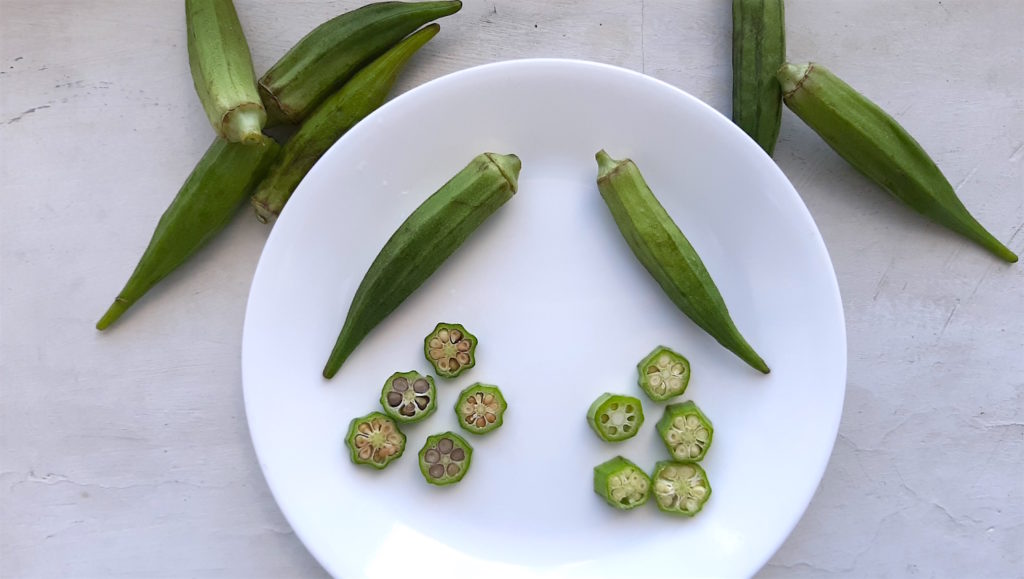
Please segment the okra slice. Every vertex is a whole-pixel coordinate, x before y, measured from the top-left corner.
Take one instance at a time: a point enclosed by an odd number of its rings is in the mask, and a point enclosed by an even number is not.
[[[713,428],[711,422],[697,406],[694,402],[688,401],[683,403],[668,405],[662,417],[656,425],[657,430],[672,457],[679,461],[699,461],[704,458],[712,442],[713,434]]]
[[[685,463],[670,461],[660,461],[656,465],[653,477],[653,495],[659,509],[664,512],[676,515],[692,517],[699,512],[710,497],[712,492],[706,473],[698,463]]]
[[[381,412],[373,412],[365,416],[352,420],[346,438],[346,442],[351,454],[351,460],[357,464],[368,465],[378,469],[382,469],[402,455],[405,449],[406,437],[391,418]]]
[[[433,366],[438,375],[448,378],[453,378],[475,365],[475,351],[478,339],[460,324],[450,323],[438,323],[434,330],[424,339],[424,350],[426,358]]]
[[[380,402],[387,414],[398,422],[403,423],[417,422],[432,414],[436,409],[436,387],[433,379],[430,375],[425,376],[413,371],[408,372],[397,372],[391,375],[384,384],[381,395]]]
[[[496,386],[479,383],[475,383],[461,392],[455,407],[455,411],[461,427],[471,433],[476,434],[484,434],[500,427],[503,423],[503,414],[507,408],[507,404],[501,392]]]
[[[638,384],[653,401],[660,402],[683,394],[687,387],[690,376],[690,365],[688,360],[680,354],[664,346],[659,346],[638,364]]]
[[[449,431],[441,434],[429,436],[419,453],[419,463],[421,472],[428,483],[440,486],[450,485],[458,482],[464,477],[470,466],[472,453],[472,446],[459,435]]]
[[[628,439],[636,435],[644,421],[644,417],[640,400],[634,397],[609,393],[605,393],[593,402],[589,409],[587,416],[588,422],[599,437],[608,442],[616,442]]]
[[[594,491],[603,498],[610,505],[621,510],[629,510],[637,507],[647,502],[651,491],[651,479],[645,472],[632,462],[618,455],[594,468]]]

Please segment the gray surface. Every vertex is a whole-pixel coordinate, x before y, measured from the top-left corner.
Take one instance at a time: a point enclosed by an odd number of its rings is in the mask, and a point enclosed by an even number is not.
[[[324,574],[283,520],[267,490],[249,443],[241,398],[239,352],[247,289],[268,229],[246,215],[105,335],[92,328],[135,263],[162,211],[212,137],[193,90],[187,66],[181,2],[149,0],[92,1],[0,0],[0,413],[0,575],[7,577],[108,576],[306,577]],[[892,202],[847,166],[787,110],[776,160],[805,199],[830,249],[843,295],[849,334],[849,383],[842,427],[828,471],[806,515],[761,577],[827,576],[1024,577],[1024,265],[1008,266]],[[1024,3],[1014,0],[883,1],[879,0],[791,0],[787,3],[790,59],[822,61],[897,117],[930,152],[978,219],[1019,254],[1024,248]],[[518,57],[553,56],[593,59],[640,70],[681,87],[727,114],[730,109],[730,19],[728,1],[468,1],[402,77],[399,91],[469,65]],[[314,25],[359,2],[236,0],[260,72]],[[801,441],[779,441],[781,469]]]

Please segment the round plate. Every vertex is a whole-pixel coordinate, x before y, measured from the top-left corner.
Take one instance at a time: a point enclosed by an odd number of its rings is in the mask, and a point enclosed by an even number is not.
[[[269,486],[296,534],[325,568],[335,576],[616,576],[750,576],[766,562],[794,527],[818,486],[835,440],[844,395],[846,358],[844,320],[834,272],[819,233],[796,192],[772,160],[726,118],[693,97],[663,82],[617,67],[570,60],[521,60],[481,66],[434,80],[392,100],[340,139],[308,174],[273,229],[255,274],[246,315],[242,359],[246,411],[254,445]],[[617,512],[592,491],[592,468],[620,453],[648,470],[668,456],[654,429],[663,407],[644,399],[647,422],[634,439],[614,445],[599,441],[584,419],[591,401],[607,390],[641,396],[635,364],[661,343],[690,359],[693,375],[684,399],[693,399],[715,424],[714,443],[704,462],[714,493],[702,512],[693,520],[663,515],[652,502],[631,512]],[[518,193],[469,238],[468,242],[367,338],[330,382],[320,376],[360,279],[384,243],[418,205],[480,152],[517,153],[523,162]],[[678,311],[633,256],[597,191],[595,153],[602,147],[616,158],[634,158],[655,193],[700,254],[743,334],[773,369],[768,377],[757,373],[706,335]],[[381,472],[351,464],[343,440],[350,420],[376,409],[383,381],[395,371],[432,370],[423,355],[423,339],[439,321],[462,323],[480,339],[476,366],[456,380],[438,380],[439,410],[425,422],[402,428],[408,436],[407,454]],[[509,404],[503,427],[483,437],[465,434],[475,449],[471,471],[458,485],[440,488],[424,483],[415,455],[429,434],[458,429],[453,408],[460,389],[476,381],[500,385]]]

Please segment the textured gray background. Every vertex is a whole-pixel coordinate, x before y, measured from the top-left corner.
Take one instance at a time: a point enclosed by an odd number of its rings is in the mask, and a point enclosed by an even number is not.
[[[249,283],[268,229],[245,216],[106,335],[92,329],[145,247],[156,220],[211,139],[210,129],[194,94],[187,65],[181,1],[145,0],[94,1],[0,0],[0,436],[0,575],[7,577],[189,576],[300,577],[324,575],[278,513],[251,450],[243,412],[239,363],[241,328]],[[804,519],[761,575],[765,577],[1024,577],[1024,265],[1008,266],[896,204],[847,166],[787,110],[776,160],[805,199],[831,251],[843,296],[849,332],[849,384],[842,426],[828,471]],[[980,221],[1018,253],[1024,250],[1024,3],[1017,0],[791,0],[787,3],[790,59],[822,61],[897,117],[930,152]],[[442,22],[442,33],[417,56],[398,91],[470,65],[518,57],[553,56],[591,59],[640,70],[681,87],[728,115],[730,108],[730,10],[728,1],[610,0],[468,0],[462,12]],[[362,2],[235,0],[260,73],[315,24]],[[801,441],[778,440],[781,466]]]

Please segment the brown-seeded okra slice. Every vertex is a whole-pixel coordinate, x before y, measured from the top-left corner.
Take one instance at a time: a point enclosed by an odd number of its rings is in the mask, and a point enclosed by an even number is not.
[[[424,339],[424,352],[427,359],[434,367],[437,374],[446,378],[453,378],[475,365],[475,352],[478,339],[460,324],[450,323],[439,323],[431,333]]]
[[[648,501],[651,489],[651,478],[635,464],[621,456],[617,456],[599,465],[594,468],[594,491],[603,498],[609,504],[619,510],[629,510],[637,507]]]
[[[653,401],[660,402],[680,395],[685,392],[690,376],[690,364],[685,357],[664,346],[659,346],[638,364],[638,383],[641,388]]]
[[[640,400],[634,397],[609,393],[605,393],[593,402],[588,411],[587,416],[588,422],[599,437],[608,442],[616,442],[626,440],[636,435],[643,423],[644,417]]]
[[[672,457],[679,461],[699,461],[704,458],[712,442],[713,436],[713,427],[711,422],[697,406],[694,402],[688,401],[683,403],[668,405],[662,417],[656,425],[657,430]]]
[[[419,453],[419,463],[421,472],[428,483],[440,486],[450,485],[459,482],[466,474],[470,466],[472,454],[472,446],[459,435],[449,431],[444,433],[429,436]]]
[[[501,392],[496,386],[479,383],[475,383],[461,392],[455,406],[455,411],[461,427],[471,433],[476,434],[484,434],[500,427],[503,423],[503,415],[507,408],[507,404]]]
[[[350,451],[351,459],[354,463],[371,466],[378,469],[382,469],[402,455],[405,449],[406,437],[391,418],[381,412],[373,412],[367,415],[352,420],[346,438],[346,443]]]
[[[653,495],[659,509],[664,512],[676,515],[692,517],[699,512],[710,497],[712,490],[704,470],[699,464],[690,462],[659,461],[656,465],[652,478],[653,482]]]
[[[391,375],[384,384],[381,395],[380,402],[386,413],[400,423],[408,423],[420,421],[436,411],[436,388],[432,377],[422,375],[414,371],[408,372],[397,372]]]

